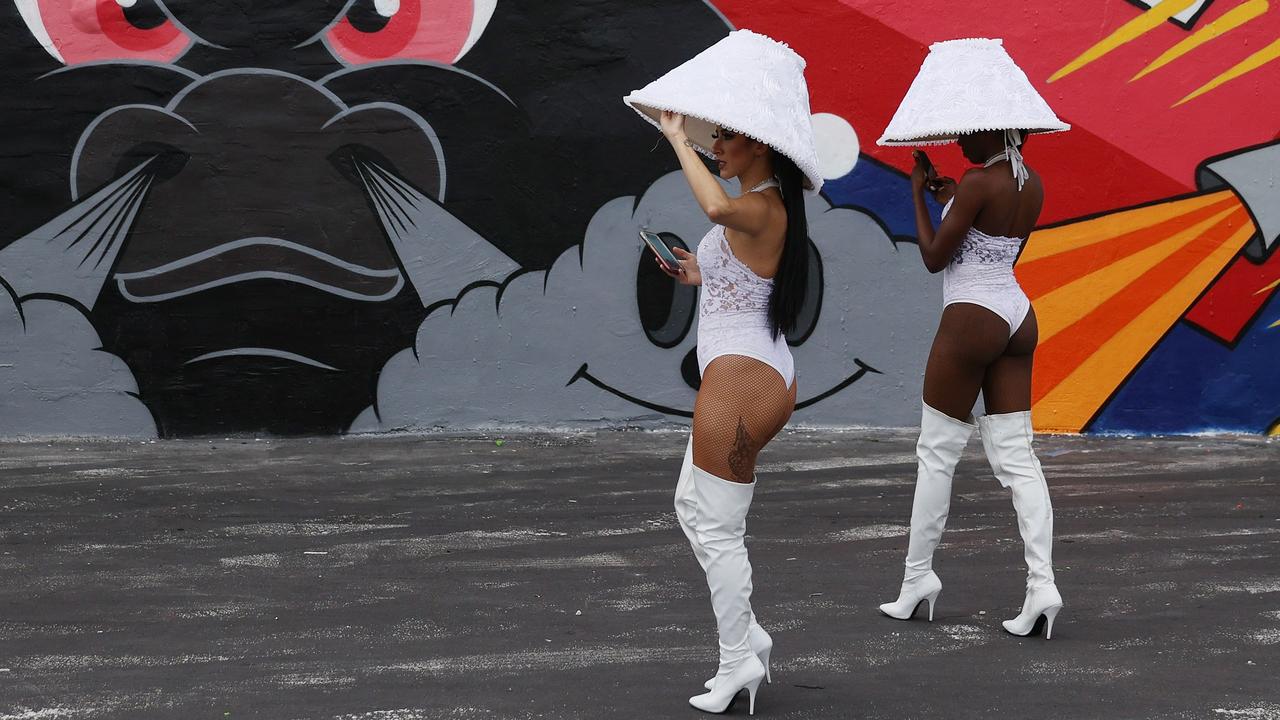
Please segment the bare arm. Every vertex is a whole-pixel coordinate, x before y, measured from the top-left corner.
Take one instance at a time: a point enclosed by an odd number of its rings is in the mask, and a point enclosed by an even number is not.
[[[684,133],[684,116],[664,111],[661,118],[663,133],[671,143],[696,200],[711,221],[754,237],[766,229],[771,209],[768,201],[757,193],[747,193],[737,198],[730,197],[716,177],[709,170]]]
[[[912,187],[919,249],[926,268],[932,273],[938,273],[946,267],[972,225],[982,205],[985,191],[982,176],[968,172],[954,190],[944,184],[941,190],[954,193],[954,202],[939,227],[935,230],[925,200],[925,193],[930,185],[939,186],[932,166],[923,152],[918,152],[916,165],[912,173]]]

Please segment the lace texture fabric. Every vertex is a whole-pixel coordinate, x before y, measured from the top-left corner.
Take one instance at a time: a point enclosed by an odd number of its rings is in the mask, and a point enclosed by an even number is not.
[[[1020,326],[1030,306],[1030,302],[1019,284],[1013,271],[1013,267],[1024,240],[1019,238],[988,235],[971,227],[943,271],[943,306],[961,302],[973,303],[985,307],[1001,317],[1009,324],[1011,335]],[[951,206],[949,202],[943,212],[944,217]]]
[[[1019,239],[1000,236],[991,236],[971,228],[952,257],[951,264],[956,265],[970,263],[994,264],[1004,266],[1012,273],[1012,267],[1023,241]]]
[[[1013,272],[1013,264],[1022,243],[1020,239],[989,236],[971,229],[943,273],[943,291],[944,305],[956,302],[960,298],[971,299],[977,297],[999,303],[1000,296],[1025,296]]]
[[[805,60],[788,46],[748,30],[738,30],[646,86],[627,95],[623,101],[654,126],[659,128],[661,111],[673,111],[686,116],[685,133],[701,153],[712,158],[713,134],[717,125],[763,142],[793,160],[806,176],[810,192],[818,192],[823,184],[814,137],[807,84],[804,76]]]
[[[734,255],[722,226],[715,225],[699,244],[696,252],[702,277],[702,289],[699,302],[698,353],[700,368],[705,373],[707,365],[718,356],[733,354],[754,358],[775,367],[789,388],[794,378],[793,360],[782,333],[775,339],[771,334],[768,310],[774,280],[759,277]]]
[[[698,247],[698,260],[703,280],[703,299],[700,309],[700,321],[727,321],[753,323],[758,320],[767,324],[768,303],[773,287],[773,280],[759,277],[732,254],[723,226],[716,225]],[[727,315],[739,315],[744,317],[728,318]]]
[[[960,135],[981,131],[1014,129],[1037,133],[1060,132],[1071,128],[1059,119],[1005,50],[1001,39],[960,39],[933,44],[918,74],[877,145],[926,145],[952,142]]]

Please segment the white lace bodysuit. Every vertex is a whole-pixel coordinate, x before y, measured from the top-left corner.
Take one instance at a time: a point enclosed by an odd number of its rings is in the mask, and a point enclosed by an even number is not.
[[[700,373],[704,373],[711,360],[724,355],[740,355],[756,359],[773,367],[790,387],[794,379],[794,363],[784,335],[780,333],[775,340],[770,329],[768,309],[774,281],[759,276],[734,255],[723,226],[715,225],[697,246],[697,257],[702,279],[702,290],[700,294],[697,351]],[[771,180],[752,188],[752,192],[779,185]]]
[[[988,309],[1007,322],[1011,336],[1016,332],[1029,312],[1031,304],[1013,273],[1013,264],[1025,239],[988,235],[971,227],[947,266],[943,271],[943,292],[944,308],[955,303],[972,303]],[[944,219],[955,198],[944,207],[943,214]]]

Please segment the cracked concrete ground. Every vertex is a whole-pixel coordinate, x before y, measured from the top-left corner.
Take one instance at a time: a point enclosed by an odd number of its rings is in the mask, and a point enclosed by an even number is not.
[[[670,498],[685,440],[677,433],[604,432],[562,436],[450,437],[0,444],[0,720],[257,718],[334,720],[695,718],[685,701],[714,670],[716,640],[704,581],[671,514]],[[1011,505],[972,441],[958,471],[950,527],[934,563],[945,583],[935,623],[888,621],[874,607],[897,594],[914,474],[913,435],[902,432],[788,432],[765,451],[749,527],[757,614],[775,638],[774,684],[761,690],[756,714],[769,718],[1143,718],[1280,719],[1280,441],[1237,437],[1177,439],[1041,438],[1038,444],[1056,507],[1055,565],[1066,604],[1051,640],[1005,636],[998,625],[1021,605],[1024,568]]]

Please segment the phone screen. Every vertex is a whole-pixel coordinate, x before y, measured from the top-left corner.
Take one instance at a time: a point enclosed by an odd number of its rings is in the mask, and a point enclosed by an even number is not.
[[[681,267],[678,260],[665,243],[659,236],[651,232],[640,230],[639,235],[659,259],[672,270],[677,270]]]

